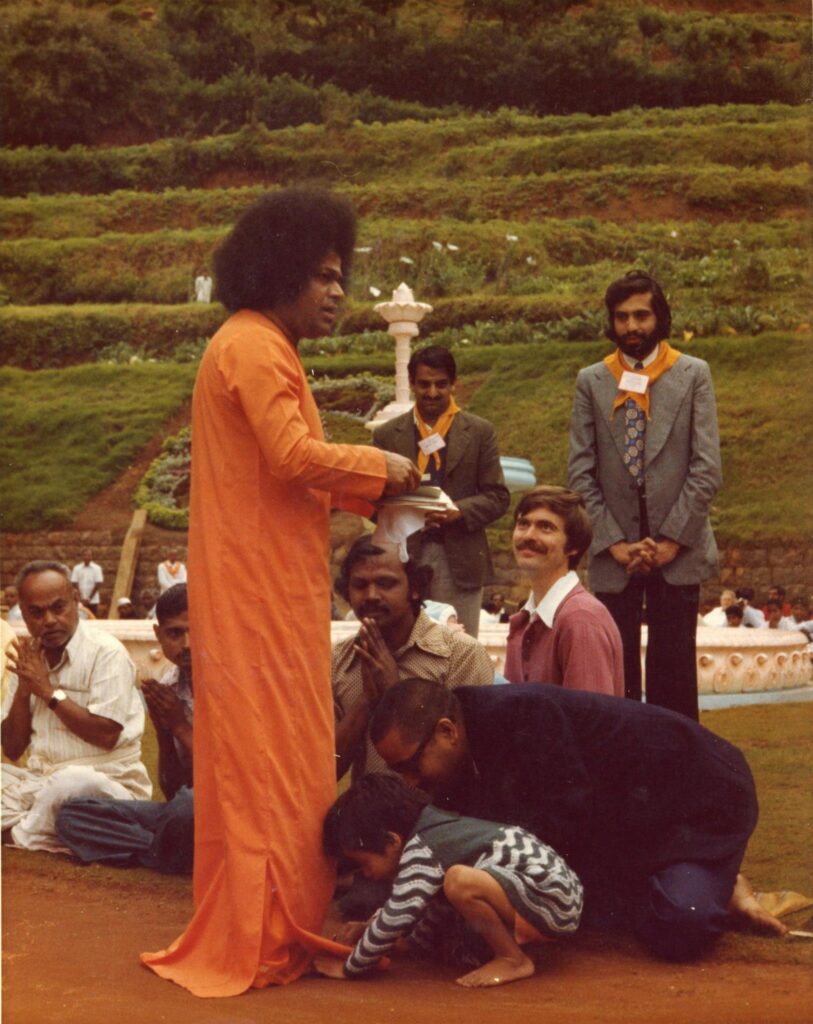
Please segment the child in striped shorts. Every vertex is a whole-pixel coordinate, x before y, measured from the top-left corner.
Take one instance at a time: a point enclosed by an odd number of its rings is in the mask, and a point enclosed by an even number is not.
[[[465,987],[499,986],[534,974],[534,963],[521,948],[523,943],[575,933],[580,922],[583,894],[579,879],[558,854],[524,829],[462,816],[432,806],[421,792],[407,787],[399,778],[372,774],[361,779],[338,799],[326,816],[323,834],[324,849],[330,856],[343,856],[354,862],[368,879],[393,879],[392,894],[366,925],[359,924],[353,937],[361,935],[346,962],[327,956],[316,957],[315,967],[329,977],[353,979],[362,976],[393,950],[437,955],[438,941],[449,932],[450,918],[459,917],[487,946],[486,962],[456,980]]]

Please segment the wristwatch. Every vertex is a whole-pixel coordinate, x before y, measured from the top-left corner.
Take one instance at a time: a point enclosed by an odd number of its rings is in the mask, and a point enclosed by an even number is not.
[[[53,710],[62,702],[67,699],[68,696],[63,689],[56,689],[47,704],[49,709]]]

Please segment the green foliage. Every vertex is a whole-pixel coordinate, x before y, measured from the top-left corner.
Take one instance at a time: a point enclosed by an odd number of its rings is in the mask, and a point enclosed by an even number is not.
[[[155,189],[208,186],[216,175],[239,175],[241,182],[263,180],[279,184],[307,180],[331,184],[353,180],[356,185],[385,180],[401,184],[416,176],[434,179],[459,176],[469,168],[476,168],[478,176],[542,175],[558,171],[595,171],[610,165],[635,169],[654,161],[683,169],[708,163],[743,168],[763,165],[776,169],[793,167],[807,160],[805,115],[797,111],[784,117],[754,122],[731,119],[726,123],[725,142],[722,146],[719,122],[674,126],[669,118],[661,128],[629,120],[599,119],[588,128],[564,133],[517,133],[501,139],[500,118],[451,118],[416,131],[416,123],[407,121],[386,125],[349,125],[340,130],[310,125],[272,131],[259,127],[196,141],[176,138],[147,145],[100,149],[76,145],[64,152],[48,147],[0,151],[0,194],[18,195],[30,192],[106,192],[122,189]]]
[[[135,502],[138,507],[146,510],[150,522],[166,528],[187,529],[189,520],[188,503],[191,463],[191,429],[187,427],[177,434],[167,438],[163,443],[160,455],[151,463],[136,492]]]
[[[168,418],[190,398],[196,368],[176,365],[113,367],[88,365],[64,370],[30,373],[10,368],[0,369],[0,389],[5,431],[4,456],[0,470],[0,488],[3,494],[3,530],[19,532],[68,525],[89,499],[122,472]]]

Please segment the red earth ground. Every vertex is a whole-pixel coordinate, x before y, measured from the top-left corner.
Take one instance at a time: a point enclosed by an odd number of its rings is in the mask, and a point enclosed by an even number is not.
[[[235,1024],[258,1021],[286,1024],[347,1024],[360,1020],[374,1024],[432,1024],[503,1024],[510,1019],[586,1024],[800,1024],[813,1018],[813,976],[809,946],[797,945],[790,964],[785,940],[727,934],[709,959],[692,965],[663,964],[647,958],[630,938],[591,933],[538,950],[536,976],[498,989],[472,991],[454,985],[454,970],[404,961],[370,980],[346,983],[310,976],[284,989],[269,989],[222,1000],[200,1000],[139,965],[138,953],[163,948],[182,931],[190,916],[189,884],[136,872],[121,872],[121,878],[106,886],[91,869],[66,870],[64,860],[42,853],[37,875],[26,872],[23,859],[33,856],[12,850],[5,855],[3,897],[4,1024],[142,1024],[165,1021],[177,1024]]]

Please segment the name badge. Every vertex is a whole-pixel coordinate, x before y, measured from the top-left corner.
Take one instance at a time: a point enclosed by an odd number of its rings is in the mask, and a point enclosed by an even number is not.
[[[441,435],[437,433],[433,433],[426,438],[419,440],[419,447],[423,453],[427,456],[446,447],[445,441]]]
[[[649,377],[645,375],[629,371],[623,371],[619,384],[619,390],[642,394],[646,393],[649,383]]]

